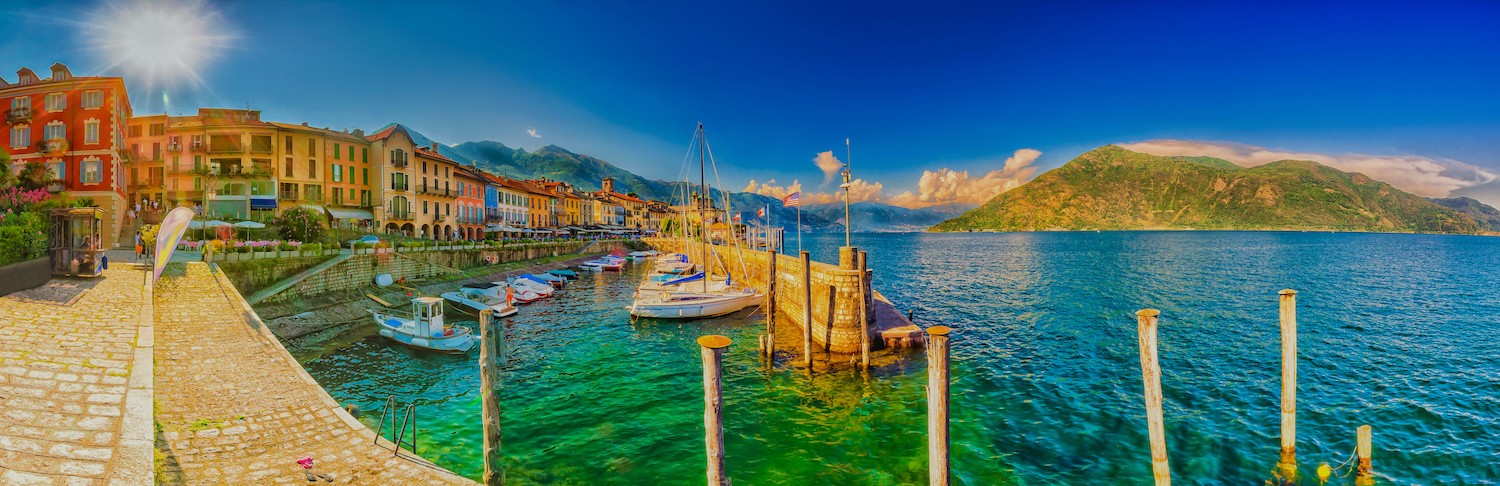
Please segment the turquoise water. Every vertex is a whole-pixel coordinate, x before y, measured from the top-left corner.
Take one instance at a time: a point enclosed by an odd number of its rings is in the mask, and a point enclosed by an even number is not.
[[[1279,340],[1277,290],[1299,290],[1298,452],[1305,474],[1322,462],[1339,463],[1353,450],[1355,427],[1373,425],[1375,466],[1383,483],[1491,483],[1500,474],[1500,299],[1500,239],[1482,237],[1248,232],[1108,232],[1090,233],[854,235],[876,269],[876,287],[923,323],[953,326],[952,469],[956,484],[1147,484],[1151,481],[1134,313],[1145,306],[1161,309],[1160,345],[1167,438],[1174,479],[1183,484],[1260,484],[1272,475],[1279,445]],[[631,323],[624,309],[639,273],[586,275],[550,301],[532,305],[507,322],[511,345],[502,392],[506,469],[513,483],[597,484],[702,483],[703,472],[701,367],[695,337],[715,332],[735,339],[724,363],[727,470],[741,484],[898,484],[926,482],[924,371],[922,355],[868,379],[853,373],[812,377],[783,369],[768,371],[755,354],[761,319],[734,317],[702,322]],[[481,469],[477,352],[467,357],[429,355],[392,346],[365,330],[310,344],[328,349],[298,352],[309,372],[340,401],[359,404],[372,428],[386,395],[419,403],[420,454],[445,467],[475,478]],[[804,236],[816,259],[832,262],[843,235]]]

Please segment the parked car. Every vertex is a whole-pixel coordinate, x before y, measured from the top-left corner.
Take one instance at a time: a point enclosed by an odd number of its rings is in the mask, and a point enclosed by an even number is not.
[[[352,248],[357,244],[362,243],[368,244],[373,246],[379,243],[380,239],[373,235],[365,235],[363,237],[349,241],[349,247]]]

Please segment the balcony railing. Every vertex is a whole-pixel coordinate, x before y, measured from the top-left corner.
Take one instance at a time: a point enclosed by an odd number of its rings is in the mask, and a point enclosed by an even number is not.
[[[68,142],[64,139],[50,139],[42,142],[42,150],[45,154],[52,155],[60,155],[68,150]]]
[[[433,195],[445,197],[456,197],[459,195],[459,191],[452,189],[447,189],[439,187],[432,187],[424,186],[419,188],[418,194]]]
[[[200,141],[196,142],[189,143],[190,150],[200,152],[204,150],[204,143]]]
[[[400,209],[391,207],[387,207],[386,214],[387,219],[394,220],[412,220],[412,215],[410,208]]]
[[[19,107],[8,110],[6,118],[9,123],[16,123],[29,121],[32,117],[32,111],[30,107]]]
[[[409,166],[409,160],[402,158],[404,159],[393,159],[391,162],[392,166],[397,167],[401,167],[403,168]]]
[[[182,144],[172,143],[167,145],[166,150],[170,153],[180,153],[182,148],[181,145]]]
[[[404,184],[392,186],[389,190],[393,191],[402,192],[410,192],[409,185]]]

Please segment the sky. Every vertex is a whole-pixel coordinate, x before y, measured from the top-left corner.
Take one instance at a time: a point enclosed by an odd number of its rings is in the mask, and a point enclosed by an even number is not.
[[[696,122],[704,122],[724,185],[770,194],[797,189],[828,197],[850,140],[857,198],[914,206],[979,202],[1101,145],[1115,143],[1170,154],[1201,152],[1252,166],[1269,154],[1302,155],[1348,170],[1360,169],[1419,195],[1486,194],[1500,200],[1500,3],[1490,2],[1041,2],[583,2],[216,2],[131,0],[99,3],[0,3],[0,49],[11,69],[67,63],[76,75],[126,75],[136,113],[193,113],[198,106],[260,109],[269,120],[371,130],[398,121],[446,144],[488,139],[531,150],[550,144],[601,158],[648,177],[678,179]]]

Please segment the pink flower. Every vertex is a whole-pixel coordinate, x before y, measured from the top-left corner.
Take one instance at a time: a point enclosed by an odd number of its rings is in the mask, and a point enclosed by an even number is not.
[[[314,459],[310,456],[304,456],[297,460],[297,464],[301,465],[305,469],[312,469]]]

